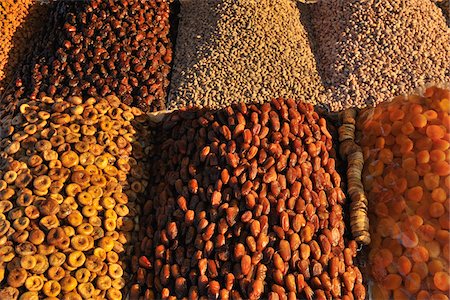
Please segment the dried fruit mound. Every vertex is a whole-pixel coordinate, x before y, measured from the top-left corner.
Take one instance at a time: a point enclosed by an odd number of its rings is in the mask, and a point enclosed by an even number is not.
[[[47,9],[46,5],[39,5],[33,0],[6,0],[0,2],[0,82],[3,88],[9,82],[1,82],[6,79],[6,81],[15,73],[15,68],[25,55],[31,48],[30,42],[45,22],[44,16]]]
[[[450,83],[450,32],[442,12],[435,4],[428,0],[395,0],[389,1],[331,0],[318,2],[311,11],[317,49],[316,54],[319,68],[328,96],[335,100],[331,101],[338,104],[334,109],[356,107],[360,108],[390,100],[395,96],[411,92],[416,88],[428,83]]]
[[[95,0],[86,2],[72,1],[60,1],[52,12],[46,36],[35,52],[33,57],[23,69],[18,85],[24,88],[15,94],[21,97],[25,96],[33,98],[44,95],[54,97],[59,96],[78,95],[98,97],[115,94],[126,104],[136,106],[146,111],[165,109],[166,99],[166,89],[170,83],[168,77],[172,55],[172,47],[169,38],[169,0],[112,0],[106,1]]]
[[[137,204],[147,184],[145,167],[146,117],[136,108],[131,108],[121,103],[117,97],[107,95],[106,99],[88,99],[84,101],[76,96],[64,101],[44,97],[38,101],[22,100],[16,110],[8,113],[2,112],[0,131],[0,299],[31,299],[59,297],[66,299],[121,299],[124,286],[129,278],[127,258],[131,256],[132,235],[140,210]]]
[[[450,91],[433,87],[427,89],[423,96],[399,97],[360,116],[358,127],[362,132],[361,143],[366,161],[363,177],[365,188],[368,193],[371,214],[370,225],[372,241],[369,259],[371,273],[375,281],[374,290],[374,299],[412,299],[448,299],[450,279],[449,275],[450,255],[449,249],[450,243],[450,125]]]
[[[353,261],[357,252],[356,242],[344,240],[343,204],[346,198],[340,187],[342,180],[336,171],[332,140],[324,119],[319,117],[312,105],[279,99],[263,105],[236,105],[216,112],[200,111],[179,111],[169,116],[163,121],[160,137],[162,142],[153,159],[150,185],[150,198],[144,208],[144,215],[134,264],[137,283],[131,289],[132,295],[161,298],[202,297],[243,299],[332,299],[365,299],[365,293],[361,273]]]
[[[196,107],[223,108],[233,103],[244,102],[268,102],[274,97],[301,98],[314,104],[319,101],[319,95],[323,90],[306,30],[300,22],[300,12],[293,0],[196,0],[181,1],[181,17],[177,41],[173,73],[168,103],[168,108],[178,108],[191,105]]]

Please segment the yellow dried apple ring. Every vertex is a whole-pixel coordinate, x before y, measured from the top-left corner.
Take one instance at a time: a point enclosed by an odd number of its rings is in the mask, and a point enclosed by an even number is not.
[[[45,161],[49,161],[58,159],[58,152],[57,152],[53,150],[45,150],[42,155]]]
[[[29,291],[36,292],[40,291],[43,287],[44,285],[44,281],[42,277],[37,275],[33,275],[33,276],[28,277],[25,282],[25,286]]]
[[[79,225],[76,230],[77,233],[80,234],[88,236],[93,233],[93,226],[91,224],[87,223],[83,223]]]
[[[82,191],[81,186],[75,183],[71,183],[66,186],[65,191],[68,196],[75,197],[76,195]]]
[[[115,208],[116,202],[112,197],[102,197],[100,201],[100,205],[105,209],[107,210]]]
[[[27,241],[28,242],[24,242],[15,246],[15,251],[19,256],[23,256],[34,255],[37,251],[37,250],[36,246],[31,243]]]
[[[28,239],[29,235],[29,232],[25,230],[21,231],[18,231],[14,232],[11,236],[12,241],[17,242],[15,243],[20,243],[24,242]],[[2,222],[1,220],[3,219],[0,219],[0,232],[1,230]]]
[[[7,200],[4,200],[0,201],[0,213],[5,213],[9,211],[13,208],[13,206],[12,202],[11,202]]]
[[[67,206],[73,211],[75,211],[78,207],[78,205],[74,197],[66,197],[66,199],[64,199],[63,204],[69,205]]]
[[[116,289],[120,290],[124,288],[126,284],[126,282],[124,278],[116,278],[118,279],[113,279],[112,282],[112,287]]]
[[[3,299],[18,299],[19,295],[19,291],[17,288],[9,287],[5,287],[1,289],[0,290],[0,298]]]
[[[83,141],[79,142],[77,142],[74,146],[75,150],[79,152],[80,153],[86,153],[88,152],[90,148],[88,143]]]
[[[108,265],[108,273],[110,277],[114,279],[119,278],[121,278],[123,275],[123,271],[122,267],[118,264],[114,263],[112,263]]]
[[[69,292],[71,293],[64,294],[62,299],[65,300],[81,300],[83,299],[78,293],[74,291],[75,292]]]
[[[112,281],[110,277],[106,275],[104,276],[98,276],[96,280],[96,287],[101,290],[106,290],[110,288],[112,283]]]
[[[64,253],[60,252],[56,252],[52,254],[51,254],[49,258],[49,262],[51,266],[57,267],[63,265],[66,259],[66,255]]]
[[[13,227],[18,231],[22,231],[26,229],[29,226],[30,222],[29,218],[25,216],[23,216],[18,218],[13,221]]]
[[[24,211],[26,216],[30,219],[33,220],[39,218],[40,214],[39,210],[36,206],[32,205],[28,206],[27,206]]]
[[[26,134],[32,135],[36,133],[37,129],[37,126],[34,124],[30,124],[26,126],[25,126],[23,130]]]
[[[124,204],[117,204],[114,209],[118,216],[123,217],[127,216],[129,213],[129,208]]]
[[[60,225],[59,221],[57,217],[53,215],[49,215],[51,216],[46,216],[41,219],[39,223],[40,225],[48,230],[52,229],[53,228],[59,227]]]
[[[106,156],[105,155],[101,155],[103,156],[96,157],[95,161],[95,165],[100,169],[105,169],[108,165],[108,160]]]
[[[99,273],[103,266],[103,259],[99,257],[96,255],[90,255],[86,260],[85,265],[88,270],[93,273]],[[100,249],[98,248],[97,248],[93,250],[96,251],[97,250],[97,253],[99,256],[100,254],[100,253],[97,249]],[[106,256],[106,250],[104,255]]]
[[[91,175],[90,183],[95,186],[103,187],[106,186],[107,181],[106,180],[105,176],[98,174],[93,174],[95,175]]]
[[[31,272],[39,275],[44,273],[49,268],[49,264],[48,260],[46,256],[41,254],[35,254],[36,264],[30,271]]]
[[[45,283],[42,290],[45,295],[51,297],[55,297],[59,295],[61,291],[61,286],[58,281],[54,280],[50,280],[46,282]]]
[[[84,268],[79,268],[75,273],[75,278],[76,278],[78,283],[84,283],[89,282],[90,276],[91,276],[91,272],[88,269]]]
[[[89,242],[87,238],[87,236],[81,235],[76,235],[71,238],[71,244],[72,246],[75,250],[84,251],[86,250],[89,244]]]
[[[117,253],[112,251],[111,252],[107,252],[107,261],[110,263],[117,263],[119,259],[119,257]]]
[[[111,218],[108,218],[104,220],[104,229],[109,232],[111,232],[115,230],[116,228],[116,220]]]
[[[79,184],[81,187],[85,187],[89,186],[90,178],[91,180],[91,175],[87,172],[84,170],[74,170],[71,177],[72,182]],[[81,168],[83,167],[81,166],[77,166]]]
[[[16,141],[14,141],[5,148],[4,151],[6,153],[9,155],[12,155],[16,153],[20,150],[21,147],[20,142]]]
[[[106,293],[106,296],[108,300],[117,300],[122,299],[122,292],[121,294],[120,290],[113,288],[109,288]]]
[[[1,191],[0,192],[0,200],[8,200],[14,196],[15,192],[15,190],[11,188],[7,188]]]
[[[67,220],[71,226],[76,227],[83,223],[83,218],[82,214],[78,211],[74,211],[66,217]]]
[[[70,253],[67,259],[67,263],[71,266],[77,268],[81,267],[84,263],[86,259],[86,258],[83,252],[79,251],[74,251]]]
[[[88,218],[92,217],[97,216],[98,212],[96,208],[94,206],[90,206],[84,206],[82,209],[82,213],[84,217]]]
[[[34,189],[33,192],[36,196],[46,196],[49,192],[49,190],[40,190]]]
[[[103,196],[103,191],[101,187],[95,186],[91,186],[88,188],[88,192],[93,198],[94,199],[98,199]]]
[[[96,165],[93,164],[91,165],[86,166],[85,170],[88,174],[92,176],[92,175],[96,175],[100,174],[100,171]]]
[[[48,190],[51,184],[51,180],[49,176],[43,175],[36,177],[33,182],[33,185],[36,190]]]
[[[102,248],[98,247],[94,249],[93,255],[99,258],[100,260],[100,262],[99,263],[105,260],[106,258],[106,254],[107,252]]]
[[[33,178],[31,174],[27,172],[28,173],[24,173],[18,174],[17,180],[16,178],[15,182],[15,186],[18,188],[23,189],[25,188],[32,182]],[[31,196],[31,192],[30,190],[30,194]]]
[[[95,160],[95,156],[91,153],[89,152],[85,152],[80,155],[80,164],[83,166],[88,166],[94,164]]]
[[[61,135],[55,135],[51,137],[50,140],[51,143],[53,148],[54,148],[58,147],[66,142],[65,138]]]
[[[95,134],[97,130],[96,130],[95,126],[85,124],[81,126],[81,133],[86,136],[91,136],[95,135]]]
[[[112,209],[107,209],[104,213],[104,218],[109,219],[111,219],[116,220],[117,218],[117,213]]]
[[[43,160],[40,155],[32,155],[28,160],[28,166],[33,168],[38,166],[42,164]]]
[[[65,232],[61,227],[57,227],[50,230],[47,235],[47,241],[50,245],[54,245],[58,246],[63,240],[66,236]]]
[[[18,288],[22,286],[25,282],[27,278],[27,272],[25,269],[21,268],[15,268],[9,272],[7,279],[7,284],[12,287]]]
[[[77,199],[80,204],[85,205],[92,205],[92,201],[93,199],[90,193],[86,192],[82,192],[78,194]]]
[[[37,262],[36,258],[35,257],[30,255],[31,256],[25,256],[21,257],[20,262],[21,267],[26,270],[29,270],[34,268]]]
[[[102,248],[107,252],[112,251],[113,247],[114,249],[115,242],[114,244],[114,239],[110,237],[106,236],[102,238],[101,238],[98,243],[98,246]]]
[[[65,277],[65,269],[60,266],[53,266],[49,268],[47,272],[48,276],[50,279],[58,281]]]
[[[69,168],[73,167],[79,164],[79,157],[77,153],[73,151],[66,151],[68,152],[64,152],[61,156],[61,161],[64,167]]]
[[[77,280],[73,277],[69,275],[60,280],[60,282],[61,288],[64,293],[68,293],[74,290],[77,286]]]
[[[29,237],[29,241],[35,245],[43,244],[41,243],[45,240],[45,235],[43,231],[37,228],[31,231]]]
[[[91,282],[87,282],[89,283],[82,283],[77,286],[77,290],[80,295],[85,299],[90,299],[93,295],[95,289]]]
[[[71,124],[69,127],[70,130],[74,133],[78,133],[80,131],[81,127],[79,124]]]
[[[3,176],[3,180],[8,184],[12,184],[16,180],[18,175],[17,174],[15,171],[10,170],[10,171],[5,172]]]

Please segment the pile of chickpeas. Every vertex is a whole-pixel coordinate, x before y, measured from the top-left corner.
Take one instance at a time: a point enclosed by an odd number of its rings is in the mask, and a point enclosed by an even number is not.
[[[371,274],[375,282],[373,288],[374,299],[409,299],[413,297],[419,299],[448,299],[450,279],[449,275],[450,243],[450,199],[449,195],[450,183],[450,90],[430,87],[420,96],[399,97],[365,113],[360,117],[358,126],[362,134],[360,140],[366,162],[363,178],[364,184],[371,206],[370,228],[372,237],[371,249],[369,259]]]
[[[0,298],[7,299],[58,299],[123,299],[122,290],[129,279],[129,259],[136,236],[132,234],[136,229],[140,207],[137,202],[141,200],[147,185],[146,158],[145,152],[149,152],[147,118],[139,109],[126,106],[115,95],[100,99],[71,97],[66,100],[46,97],[35,101],[21,100],[15,108],[3,117],[0,128]]]

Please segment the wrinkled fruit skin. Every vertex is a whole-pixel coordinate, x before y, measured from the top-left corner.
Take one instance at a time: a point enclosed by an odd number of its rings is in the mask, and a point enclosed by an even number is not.
[[[200,297],[257,299],[278,298],[341,298],[348,295],[356,299],[364,299],[365,295],[361,272],[352,264],[357,251],[355,241],[346,242],[343,237],[345,229],[342,208],[345,198],[340,186],[340,178],[336,171],[331,136],[312,106],[290,100],[277,99],[263,105],[235,105],[219,111],[179,111],[167,117],[161,125],[159,137],[161,141],[152,161],[149,198],[143,213],[143,220],[139,238],[142,242],[137,246],[136,261],[143,256],[150,262],[135,268],[143,297],[149,296],[196,299]]]

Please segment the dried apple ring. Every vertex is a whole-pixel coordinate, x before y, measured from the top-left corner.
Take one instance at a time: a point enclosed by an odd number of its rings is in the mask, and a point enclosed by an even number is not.
[[[43,274],[49,268],[49,264],[48,260],[46,256],[41,254],[35,254],[36,264],[30,271],[31,273],[38,274]]]
[[[36,258],[34,256],[28,255],[30,256],[25,256],[21,257],[20,262],[21,267],[26,270],[29,270],[34,268],[37,262]]]
[[[25,286],[29,291],[36,292],[40,291],[43,287],[44,285],[44,281],[42,277],[37,275],[33,275],[33,276],[28,277],[25,282]]]
[[[61,161],[64,167],[69,168],[73,167],[79,164],[79,157],[77,153],[73,151],[65,151],[61,156]]]
[[[91,175],[90,181],[92,185],[102,187],[106,186],[107,182],[105,176],[103,175],[97,174],[93,174],[95,175]]]
[[[102,248],[107,252],[112,251],[112,250],[114,247],[114,239],[113,239],[110,237],[104,236],[106,237],[101,238],[98,243],[98,246]]]
[[[79,225],[76,230],[77,233],[82,235],[89,236],[93,231],[93,226],[91,224],[87,223],[83,223]]]
[[[88,188],[88,192],[93,198],[94,199],[98,199],[103,196],[103,189],[101,187],[95,186],[91,186]]]
[[[64,293],[68,293],[74,290],[77,286],[77,280],[73,277],[69,275],[60,280],[60,282],[61,288]]]
[[[114,279],[119,278],[121,278],[123,275],[123,271],[122,267],[118,264],[114,263],[112,263],[108,265],[108,273],[110,277]]]
[[[7,280],[8,285],[12,287],[18,288],[25,284],[25,282],[27,278],[27,272],[25,269],[21,268],[16,268],[12,270],[11,270],[8,275]]]
[[[1,289],[0,290],[0,298],[5,299],[18,299],[19,295],[19,290],[16,288],[10,287],[6,287]]]
[[[117,253],[112,251],[111,252],[107,252],[107,256],[106,258],[109,263],[117,263],[119,261],[119,257]]]
[[[98,212],[96,208],[93,206],[84,206],[82,209],[82,213],[84,217],[88,218],[92,217],[97,216]]]
[[[59,266],[53,266],[49,268],[47,272],[48,276],[50,279],[58,281],[65,277],[66,274],[64,268],[63,268]]]
[[[76,183],[83,187],[87,187],[88,186],[91,179],[91,175],[87,172],[84,170],[81,170],[73,172],[71,178],[72,182]]]
[[[10,171],[5,172],[3,176],[3,180],[8,184],[13,184],[14,182],[17,178],[18,174],[14,171],[10,170]]]
[[[10,222],[4,218],[0,218],[0,237],[4,236],[9,230],[10,228]]]
[[[106,258],[106,252],[103,248],[102,250],[104,251],[100,252],[97,250],[102,248],[97,248],[95,249],[94,250],[95,255],[90,255],[86,260],[85,265],[88,270],[93,273],[97,273],[102,269],[104,257],[102,258],[98,256],[100,255],[104,255]]]
[[[88,152],[85,152],[80,155],[80,164],[83,166],[93,165],[95,161],[95,157],[92,153]]]
[[[84,268],[79,268],[75,273],[75,278],[76,278],[78,283],[84,283],[89,282],[91,274],[91,273],[88,269]]]
[[[124,278],[116,278],[118,279],[113,279],[112,282],[112,287],[119,290],[123,289],[125,287],[126,283]]]
[[[15,251],[18,255],[23,256],[34,255],[37,251],[37,250],[36,246],[29,242],[25,242],[15,246]]]
[[[77,199],[80,204],[85,205],[92,205],[92,201],[93,199],[90,193],[86,192],[82,192],[78,194]]]
[[[85,299],[89,299],[92,297],[95,290],[95,289],[92,283],[88,282],[86,283],[82,283],[77,286],[77,290],[80,295]]]
[[[33,184],[34,188],[38,190],[48,190],[51,184],[51,180],[49,176],[43,175],[41,176],[39,176],[34,179]]]
[[[78,193],[82,192],[82,190],[79,184],[73,183],[71,183],[66,186],[65,191],[68,196],[75,197]]]
[[[78,211],[73,211],[67,218],[67,220],[71,226],[76,227],[77,227],[82,224],[83,220],[83,218],[82,214]]]
[[[41,219],[39,223],[40,225],[48,230],[61,226],[57,217],[53,215],[49,215],[51,216],[46,216]]]
[[[103,223],[104,225],[104,229],[109,232],[111,232],[115,231],[117,225],[116,220],[117,219],[108,218],[106,219],[105,219]]]
[[[62,265],[65,261],[66,260],[66,256],[64,253],[60,252],[56,252],[52,254],[51,254],[49,258],[49,262],[51,266],[57,267]]]
[[[104,276],[98,276],[96,280],[96,287],[101,290],[106,290],[110,288],[112,283],[112,281],[110,277],[106,275]]]
[[[42,290],[45,295],[51,297],[55,297],[59,295],[61,291],[61,285],[55,280],[50,280],[46,282],[45,283]]]
[[[75,267],[77,268],[82,266],[85,262],[86,258],[84,253],[80,251],[74,251],[70,253],[67,259],[67,262],[70,266]]]
[[[122,299],[122,292],[121,294],[120,290],[113,288],[109,288],[106,293],[107,299],[111,300],[115,300]]]
[[[116,205],[116,201],[111,197],[104,197],[100,199],[100,204],[104,209],[108,210],[109,209],[114,209],[115,205]]]
[[[89,242],[86,236],[82,235],[76,235],[71,238],[71,244],[72,246],[75,250],[84,251],[86,250],[89,244]]]

